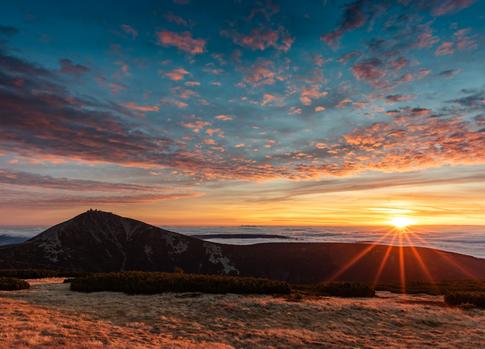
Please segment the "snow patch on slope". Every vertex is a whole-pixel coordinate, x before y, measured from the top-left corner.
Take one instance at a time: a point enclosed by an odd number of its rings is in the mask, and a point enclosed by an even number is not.
[[[231,264],[230,259],[222,254],[222,250],[219,246],[211,244],[204,244],[205,249],[206,253],[209,257],[209,261],[214,264],[221,264],[223,268],[225,274],[230,274],[232,273],[239,274],[239,270]]]

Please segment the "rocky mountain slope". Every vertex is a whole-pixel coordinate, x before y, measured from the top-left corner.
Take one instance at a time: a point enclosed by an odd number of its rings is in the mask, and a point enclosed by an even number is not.
[[[406,280],[453,280],[475,278],[485,279],[485,259],[425,248],[403,248],[378,245],[334,243],[271,243],[241,246],[217,244],[172,232],[135,220],[96,210],[90,210],[78,216],[50,228],[33,238],[18,245],[0,246],[0,268],[43,268],[82,271],[118,271],[122,270],[173,271],[179,269],[193,273],[211,273],[265,277],[296,282],[311,282],[327,280],[373,281],[380,270],[380,281],[400,281],[402,270]],[[385,265],[381,263],[388,252]]]

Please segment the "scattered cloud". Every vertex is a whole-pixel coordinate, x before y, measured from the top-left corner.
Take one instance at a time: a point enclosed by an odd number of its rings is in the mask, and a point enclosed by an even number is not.
[[[179,81],[184,79],[186,75],[187,75],[191,74],[186,70],[182,68],[177,68],[173,70],[164,74],[165,76],[174,81]]]
[[[131,26],[127,24],[123,24],[122,23],[121,28],[124,32],[132,37],[132,39],[134,39],[138,36],[138,32]]]
[[[62,59],[59,61],[60,67],[60,71],[64,74],[72,75],[78,77],[88,72],[89,72],[89,68],[83,65],[73,63],[71,60],[67,59]]]
[[[139,105],[133,102],[128,102],[128,103],[124,105],[129,109],[142,112],[155,112],[160,111],[160,107],[159,106],[149,105]]]
[[[173,32],[169,31],[162,31],[158,33],[158,39],[160,44],[164,46],[172,46],[177,48],[180,50],[193,55],[201,54],[205,52],[206,40],[202,39],[197,39],[193,38],[191,33],[187,31],[180,33]]]

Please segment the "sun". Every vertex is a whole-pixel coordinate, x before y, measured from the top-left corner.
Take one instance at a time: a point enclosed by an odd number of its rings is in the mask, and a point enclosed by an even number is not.
[[[390,224],[394,226],[396,228],[400,230],[402,230],[413,224],[414,222],[411,218],[403,216],[398,216],[391,219]]]

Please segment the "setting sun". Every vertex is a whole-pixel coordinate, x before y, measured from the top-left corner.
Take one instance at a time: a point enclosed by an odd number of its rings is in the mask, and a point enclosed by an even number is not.
[[[410,225],[414,224],[414,222],[411,218],[402,216],[398,216],[400,217],[394,217],[390,222],[390,224],[399,229],[403,229],[409,226]]]

